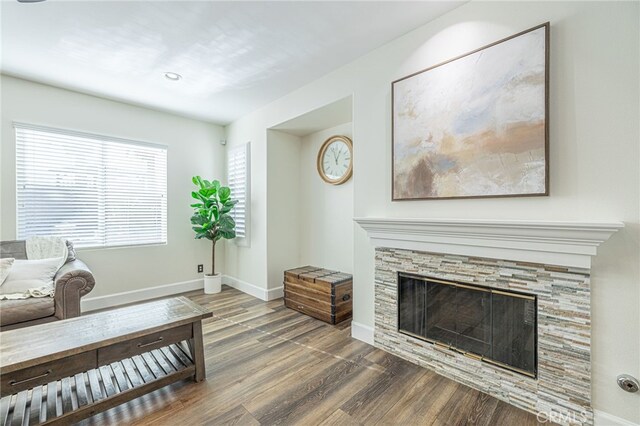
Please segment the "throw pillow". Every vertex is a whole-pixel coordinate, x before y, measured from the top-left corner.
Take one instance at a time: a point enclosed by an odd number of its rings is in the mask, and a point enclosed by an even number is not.
[[[51,259],[33,260],[26,260],[16,259],[4,283],[0,288],[0,294],[4,295],[18,293],[26,293],[30,290],[46,287],[53,289],[53,279],[59,268],[60,262],[60,258],[49,258]]]
[[[65,263],[71,262],[76,260],[76,252],[72,242],[68,240],[66,240],[66,244],[68,252],[68,256],[66,261]]]
[[[13,258],[2,258],[4,259],[0,259],[0,286],[2,285],[9,274],[10,271],[15,259]]]

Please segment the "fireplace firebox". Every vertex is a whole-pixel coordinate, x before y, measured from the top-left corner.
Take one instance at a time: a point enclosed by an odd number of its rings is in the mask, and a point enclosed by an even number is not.
[[[442,346],[466,355],[530,377],[537,377],[537,296],[528,294],[404,273],[398,273],[398,332]]]

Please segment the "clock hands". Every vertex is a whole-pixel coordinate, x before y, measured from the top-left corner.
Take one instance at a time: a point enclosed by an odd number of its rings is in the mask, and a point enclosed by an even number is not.
[[[333,157],[335,168],[332,167],[329,171],[329,166],[325,159],[325,164],[327,167],[327,171],[334,173],[339,173],[340,169],[345,172],[348,167],[346,164],[341,164],[342,159],[346,160],[350,160],[350,156],[348,156],[348,152],[345,152],[344,146],[338,146],[334,145],[329,148],[328,153],[330,152]],[[346,156],[342,157],[343,153]]]
[[[338,163],[338,155],[339,155],[336,151],[335,147],[334,145],[331,149],[332,153],[333,151],[334,159],[337,166]]]

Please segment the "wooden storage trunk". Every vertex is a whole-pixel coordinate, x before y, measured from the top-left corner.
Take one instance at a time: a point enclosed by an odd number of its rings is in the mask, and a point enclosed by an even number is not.
[[[284,297],[285,305],[290,308],[306,314],[331,324],[336,324],[352,317],[352,275],[311,266],[284,271]]]

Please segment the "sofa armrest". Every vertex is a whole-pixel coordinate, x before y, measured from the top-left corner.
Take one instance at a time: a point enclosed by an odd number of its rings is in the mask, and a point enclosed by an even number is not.
[[[95,284],[95,280],[93,275],[85,263],[76,259],[63,265],[54,277],[55,287],[54,297],[55,301],[55,316],[59,319],[65,319],[79,316],[81,312],[80,301],[81,297],[89,293],[93,288]]]

